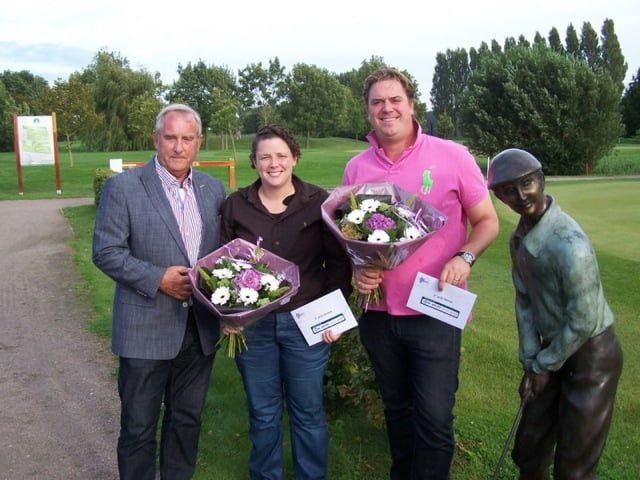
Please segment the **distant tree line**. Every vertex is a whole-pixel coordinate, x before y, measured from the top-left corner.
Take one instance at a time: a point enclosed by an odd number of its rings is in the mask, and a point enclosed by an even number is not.
[[[507,37],[502,45],[498,41],[482,42],[479,48],[449,50],[437,54],[430,98],[437,121],[436,133],[445,137],[463,137],[472,150],[492,155],[507,147],[525,148],[541,158],[548,174],[573,174],[588,173],[599,159],[612,148],[623,133],[630,136],[637,135],[640,121],[638,74],[623,94],[627,66],[611,19],[605,19],[599,36],[588,21],[583,24],[580,37],[571,23],[567,28],[564,45],[557,29],[552,27],[547,39],[537,33],[531,43],[521,34],[518,39]]]
[[[362,99],[362,84],[368,74],[386,63],[382,57],[372,56],[350,71],[337,74],[313,65],[297,63],[287,72],[276,56],[265,63],[252,63],[235,72],[224,66],[209,65],[202,61],[177,66],[177,79],[170,85],[163,84],[158,73],[133,69],[127,59],[118,53],[101,50],[87,67],[49,85],[46,80],[27,71],[0,73],[0,151],[13,150],[12,112],[28,115],[56,113],[60,139],[71,155],[71,142],[80,141],[85,149],[95,151],[126,151],[152,148],[150,133],[155,115],[167,102],[184,102],[194,107],[202,116],[205,136],[220,138],[220,147],[227,149],[239,133],[252,133],[263,125],[274,122],[286,124],[304,138],[336,136],[363,139],[369,129]],[[430,96],[435,122],[426,130],[446,138],[463,138],[472,150],[490,155],[510,146],[526,148],[543,160],[548,174],[571,174],[588,172],[599,158],[610,150],[620,135],[636,136],[640,127],[640,69],[626,89],[624,83],[627,67],[611,19],[603,22],[600,38],[589,22],[583,23],[581,36],[570,23],[563,43],[557,28],[552,28],[546,39],[537,33],[531,43],[523,36],[506,38],[502,44],[495,40],[469,49],[460,48],[437,54]],[[421,121],[425,120],[426,106],[422,101],[418,90],[415,116]]]
[[[43,78],[26,71],[4,71],[0,76],[0,151],[7,151],[14,148],[10,114],[33,115],[56,112],[59,133],[70,151],[73,140],[79,140],[88,151],[124,151],[152,148],[150,133],[156,113],[168,102],[184,102],[195,108],[201,115],[205,135],[219,135],[224,147],[240,132],[254,132],[263,125],[274,122],[282,122],[306,138],[336,136],[363,138],[368,131],[362,97],[362,83],[368,74],[385,63],[383,58],[374,56],[362,62],[359,68],[338,75],[310,64],[298,63],[287,73],[277,57],[269,60],[267,65],[252,63],[235,73],[225,66],[208,65],[202,60],[177,67],[178,78],[170,85],[163,85],[158,73],[153,74],[145,70],[134,70],[126,58],[115,52],[99,51],[91,64],[81,71],[71,74],[67,80],[58,79],[50,86]],[[426,107],[417,96],[416,112],[420,119],[425,115]]]

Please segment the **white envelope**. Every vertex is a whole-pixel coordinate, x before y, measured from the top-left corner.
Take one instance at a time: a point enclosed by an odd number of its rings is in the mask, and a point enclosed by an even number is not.
[[[459,288],[450,284],[446,284],[443,291],[438,290],[438,279],[420,272],[417,273],[407,304],[407,307],[437,319],[460,329],[463,329],[470,315],[477,296],[469,291]]]
[[[291,311],[293,317],[307,342],[310,346],[322,341],[322,333],[326,330],[330,329],[335,333],[341,333],[357,326],[357,322],[341,290],[337,289],[303,306]]]

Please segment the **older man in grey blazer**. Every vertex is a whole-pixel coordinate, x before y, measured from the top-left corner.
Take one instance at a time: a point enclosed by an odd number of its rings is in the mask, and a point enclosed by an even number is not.
[[[157,153],[146,165],[111,177],[105,184],[97,211],[93,242],[93,260],[96,266],[116,282],[113,307],[112,350],[119,358],[118,388],[121,401],[121,428],[117,448],[120,479],[155,479],[157,426],[163,401],[165,406],[160,444],[160,471],[163,479],[188,479],[194,474],[202,412],[208,388],[219,331],[219,320],[193,299],[187,272],[198,259],[219,246],[220,209],[225,197],[224,188],[218,180],[191,169],[201,143],[202,131],[200,116],[187,105],[171,104],[157,115],[153,137]]]

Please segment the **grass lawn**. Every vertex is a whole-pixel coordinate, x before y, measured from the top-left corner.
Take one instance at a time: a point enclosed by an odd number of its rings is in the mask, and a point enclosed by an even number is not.
[[[312,139],[309,149],[304,148],[295,173],[306,179],[314,179],[320,186],[331,187],[341,183],[343,169],[347,160],[367,146],[364,142],[338,138]],[[149,151],[135,152],[74,152],[74,166],[70,168],[68,156],[62,152],[60,156],[60,173],[62,188],[62,197],[93,197],[93,181],[95,168],[108,168],[110,158],[121,158],[126,161],[148,161],[155,152]],[[49,198],[56,196],[55,171],[54,165],[48,166],[30,166],[22,167],[24,199]],[[0,153],[0,200],[20,198],[18,191],[16,160],[14,153]],[[249,165],[250,138],[244,138],[237,143],[236,182],[237,186],[244,186],[256,179],[256,173]],[[226,150],[200,150],[197,160],[216,160],[232,158],[233,152]],[[228,189],[227,168],[204,168],[205,172],[220,179]]]
[[[515,215],[496,202],[501,219],[501,235],[474,267],[469,289],[478,294],[473,320],[464,331],[460,383],[455,411],[457,447],[452,478],[466,480],[490,478],[518,407],[517,387],[521,376],[517,353],[517,340],[513,309],[513,288],[511,284],[508,238],[516,220]],[[599,470],[601,480],[636,480],[640,471],[640,437],[637,433],[640,426],[640,328],[640,242],[639,215],[635,207],[640,201],[640,179],[610,180],[548,181],[547,189],[565,210],[577,219],[591,237],[596,248],[607,298],[616,316],[616,330],[624,349],[625,363],[619,388],[612,428]],[[234,480],[247,478],[246,461],[250,448],[247,433],[247,412],[240,378],[233,362],[218,354],[205,412],[196,480]],[[330,419],[330,480],[386,479],[389,462],[385,432],[371,424],[357,408],[346,408]],[[95,314],[89,326],[96,333],[109,337],[113,283],[92,265],[90,256],[92,231],[95,212],[93,205],[64,210],[75,234],[73,243],[80,281]],[[343,139],[326,139],[312,142],[310,149],[304,149],[297,173],[307,180],[328,187],[339,184],[345,161],[366,144]],[[74,169],[62,165],[63,196],[92,196],[93,170],[108,165],[108,158],[144,160],[150,157],[151,151],[120,154],[76,153]],[[30,167],[29,176],[24,175],[25,198],[45,198],[55,196],[53,169],[49,167]],[[16,198],[15,159],[11,154],[0,154],[0,199]],[[245,185],[256,177],[248,165],[248,144],[240,143],[237,170],[237,185]],[[512,479],[517,477],[512,461],[507,458],[500,478]],[[229,152],[202,152],[200,160],[228,158]],[[226,182],[226,171],[208,171]],[[289,452],[290,444],[286,438],[285,452]]]

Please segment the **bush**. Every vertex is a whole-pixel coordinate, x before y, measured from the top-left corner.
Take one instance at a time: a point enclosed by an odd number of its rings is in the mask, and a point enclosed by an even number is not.
[[[358,330],[354,329],[343,334],[340,340],[333,344],[325,377],[325,387],[324,392],[327,411],[330,416],[335,415],[341,405],[351,405],[356,406],[365,411],[368,418],[378,427],[382,427],[384,423],[384,416],[382,403],[380,399],[374,373],[367,354],[360,341]],[[352,293],[348,300],[356,318],[360,315],[360,309],[357,305],[357,293]]]
[[[340,409],[341,405],[352,405],[360,408],[377,427],[382,427],[384,423],[383,405],[380,399],[374,374],[368,357],[360,341],[357,329],[344,333],[339,342],[333,343],[325,378],[325,401],[328,414],[333,417]]]
[[[640,174],[640,146],[630,144],[626,146],[615,148],[611,154],[604,157],[599,160],[596,166],[591,173],[593,175],[615,176],[636,175]]]
[[[95,171],[93,183],[94,195],[94,201],[96,208],[98,205],[100,200],[100,196],[104,185],[107,179],[116,174],[117,173],[108,168],[97,168]]]

